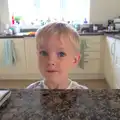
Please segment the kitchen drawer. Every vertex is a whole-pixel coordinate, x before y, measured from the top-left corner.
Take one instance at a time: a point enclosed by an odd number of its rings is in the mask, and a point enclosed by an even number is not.
[[[87,42],[92,43],[96,43],[100,44],[101,38],[101,36],[83,36],[79,38],[82,40],[87,40]]]
[[[89,42],[87,41],[88,48],[85,49],[85,51],[89,52],[93,52],[91,51],[95,52],[96,51],[100,51],[100,44],[99,43],[95,43]]]
[[[100,60],[98,59],[94,60],[90,59],[90,61],[88,58],[88,62],[83,63],[86,65],[84,65],[84,69],[81,69],[79,66],[73,69],[70,73],[76,73],[80,74],[84,73],[91,74],[96,74],[104,72],[103,71],[100,66]]]
[[[100,59],[100,52],[85,52],[85,59]]]

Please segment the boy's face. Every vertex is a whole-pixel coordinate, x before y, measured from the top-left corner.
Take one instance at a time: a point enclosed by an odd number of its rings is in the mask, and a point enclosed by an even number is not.
[[[63,78],[67,78],[68,76],[69,71],[75,66],[78,64],[79,60],[79,54],[77,55],[75,54],[75,50],[74,50],[72,45],[70,41],[66,38],[65,37],[61,39],[56,35],[55,35],[47,39],[40,43],[39,48],[37,50],[38,59],[39,67],[41,74],[47,79],[54,81],[61,80]]]

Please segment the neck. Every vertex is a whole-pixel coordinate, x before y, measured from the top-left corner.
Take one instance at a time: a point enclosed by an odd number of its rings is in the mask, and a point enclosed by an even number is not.
[[[60,82],[56,82],[46,79],[45,80],[44,84],[50,89],[66,89],[69,85],[71,81],[69,79],[65,79],[61,81],[60,79]]]

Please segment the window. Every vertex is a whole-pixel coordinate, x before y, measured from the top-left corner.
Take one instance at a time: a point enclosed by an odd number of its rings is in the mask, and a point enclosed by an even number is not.
[[[73,21],[81,23],[83,23],[84,19],[86,18],[89,23],[89,14],[90,0],[8,0],[9,2],[9,12],[11,17],[14,13],[14,16],[21,16],[24,24],[29,25],[32,23],[37,24],[39,24],[40,20],[44,20],[43,21],[50,19],[48,20],[58,20]]]

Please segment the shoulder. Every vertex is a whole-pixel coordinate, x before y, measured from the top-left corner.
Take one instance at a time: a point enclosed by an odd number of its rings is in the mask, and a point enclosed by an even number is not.
[[[40,81],[35,82],[31,84],[28,86],[27,85],[27,89],[42,89],[42,81],[44,80],[40,80]]]
[[[72,83],[70,89],[88,89],[88,87],[78,84],[76,81],[72,81]]]

